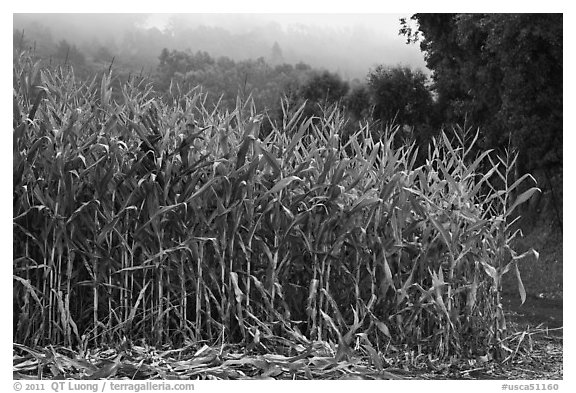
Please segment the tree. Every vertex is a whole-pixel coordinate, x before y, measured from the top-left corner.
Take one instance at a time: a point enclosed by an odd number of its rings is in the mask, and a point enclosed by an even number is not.
[[[320,116],[322,109],[340,103],[348,91],[349,87],[348,83],[342,80],[339,75],[331,73],[328,71],[312,71],[309,75],[306,81],[301,84],[298,94],[299,98],[307,101],[306,107],[303,114],[307,117],[316,116]],[[295,66],[297,70],[299,65]]]
[[[380,65],[368,74],[368,87],[373,108],[373,118],[380,121],[383,125],[390,124],[401,126],[402,133],[396,142],[398,144],[414,141],[419,147],[419,162],[422,162],[433,132],[437,131],[437,126],[434,114],[434,105],[431,94],[427,86],[427,77],[423,72],[400,66],[392,67],[387,67]]]
[[[276,65],[284,63],[284,59],[282,51],[278,43],[279,42],[274,42],[271,53],[270,62],[272,65]]]
[[[368,82],[371,93],[374,106],[374,116],[378,119],[384,122],[395,122],[395,124],[413,126],[430,122],[430,115],[432,104],[432,98],[426,86],[427,77],[420,71],[414,71],[407,67],[385,67],[381,65],[368,74]]]
[[[518,170],[520,174],[536,169],[559,167],[562,163],[562,14],[415,14],[412,18],[419,25],[414,29],[403,19],[401,33],[407,37],[409,42],[420,42],[420,47],[425,53],[427,65],[433,72],[433,87],[438,96],[438,106],[446,122],[461,122],[466,118],[481,129],[483,136],[484,148],[503,148],[510,138],[520,153]]]
[[[371,99],[370,92],[367,86],[363,84],[352,87],[345,100],[347,110],[354,119],[357,120],[367,117],[369,113],[371,105]]]
[[[348,84],[341,79],[337,74],[330,73],[329,71],[324,71],[322,72],[313,72],[305,83],[301,86],[300,93],[301,97],[312,102],[318,103],[333,104],[337,102],[346,95],[349,88]]]

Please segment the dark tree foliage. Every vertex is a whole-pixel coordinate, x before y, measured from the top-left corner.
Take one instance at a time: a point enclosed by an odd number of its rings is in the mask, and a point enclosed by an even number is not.
[[[367,86],[363,84],[360,84],[351,88],[345,99],[345,104],[348,111],[354,120],[358,120],[369,117],[371,106],[371,99],[370,92]]]
[[[407,67],[389,67],[379,66],[368,74],[368,83],[374,106],[374,116],[381,121],[401,125],[414,126],[429,123],[432,105],[432,98],[426,86],[427,77],[420,71],[414,71]]]
[[[310,75],[308,80],[301,88],[301,97],[307,100],[320,103],[332,104],[337,102],[345,96],[349,88],[348,83],[343,81],[337,74],[334,74],[327,71],[315,72]]]
[[[314,71],[309,74],[307,79],[301,85],[297,95],[299,100],[306,100],[305,114],[307,117],[314,116],[320,116],[323,109],[337,104],[341,104],[349,89],[348,83],[342,80],[339,75],[326,71]]]
[[[387,67],[380,65],[374,70],[370,71],[367,78],[373,111],[372,119],[380,121],[382,126],[391,125],[400,127],[400,133],[396,139],[396,144],[416,142],[419,147],[418,163],[423,163],[431,138],[437,130],[437,125],[432,96],[427,85],[428,78],[421,71],[399,66]]]
[[[465,119],[481,129],[485,148],[503,148],[511,140],[520,153],[518,170],[520,174],[539,169],[554,169],[562,166],[562,59],[562,33],[563,19],[561,14],[415,14],[412,18],[419,25],[414,30],[404,19],[401,31],[411,43],[419,40],[421,49],[425,52],[427,65],[433,72],[433,87],[438,97],[437,106],[446,123],[461,122]]]

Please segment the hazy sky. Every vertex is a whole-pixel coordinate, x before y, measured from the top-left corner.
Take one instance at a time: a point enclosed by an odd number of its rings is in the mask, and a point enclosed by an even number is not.
[[[229,27],[238,26],[261,25],[272,21],[277,22],[286,28],[290,25],[296,25],[301,24],[322,27],[343,28],[348,29],[356,27],[363,27],[384,34],[393,39],[398,37],[398,33],[399,25],[398,20],[403,17],[409,18],[410,14],[362,14],[358,13],[340,14],[298,13],[242,14],[213,14],[196,14],[203,20],[204,24],[216,26],[221,25]],[[180,14],[163,13],[165,14],[149,14],[148,21],[148,25],[162,28],[172,16]]]

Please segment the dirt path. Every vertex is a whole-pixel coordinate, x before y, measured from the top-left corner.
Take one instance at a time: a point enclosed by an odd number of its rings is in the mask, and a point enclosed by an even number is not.
[[[522,327],[543,325],[543,327],[554,328],[558,328],[563,326],[563,298],[556,296],[541,297],[530,295],[528,296],[525,303],[521,304],[518,293],[505,293],[503,296],[503,306],[508,318],[516,322]],[[561,335],[563,330],[555,330]]]

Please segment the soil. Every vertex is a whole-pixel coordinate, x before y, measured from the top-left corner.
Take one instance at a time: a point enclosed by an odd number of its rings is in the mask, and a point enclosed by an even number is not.
[[[528,295],[524,304],[521,304],[520,296],[516,293],[504,293],[502,300],[505,313],[508,319],[516,322],[523,328],[540,326],[544,328],[556,329],[563,326],[563,298],[557,294],[548,294]],[[562,330],[553,330],[555,331],[562,336]]]

